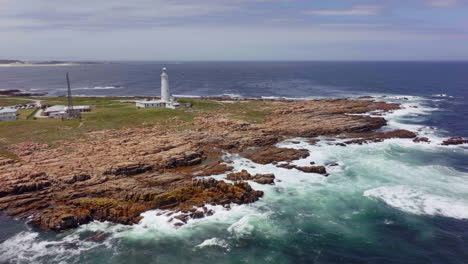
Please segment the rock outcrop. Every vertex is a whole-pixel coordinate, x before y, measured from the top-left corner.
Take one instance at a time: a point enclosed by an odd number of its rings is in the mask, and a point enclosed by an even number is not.
[[[226,153],[237,153],[259,164],[287,162],[307,157],[308,150],[278,148],[273,145],[283,140],[294,137],[334,136],[345,133],[351,134],[369,132],[386,124],[384,118],[350,114],[361,114],[376,110],[387,111],[397,109],[398,105],[362,100],[329,99],[301,102],[291,102],[273,101],[263,105],[261,110],[271,112],[263,123],[255,124],[233,118],[228,112],[198,114],[186,129],[163,125],[91,132],[86,135],[86,140],[64,141],[52,146],[38,143],[26,142],[9,146],[9,150],[18,156],[18,161],[0,159],[0,210],[4,210],[7,215],[23,218],[32,217],[31,224],[44,229],[63,230],[76,227],[94,220],[128,224],[137,223],[141,218],[140,213],[152,209],[164,209],[179,212],[173,219],[180,224],[191,218],[199,218],[214,213],[202,208],[207,204],[223,205],[252,203],[262,197],[263,193],[252,189],[246,180],[264,184],[274,184],[274,175],[230,174],[231,183],[211,179],[201,180],[197,177],[226,173],[233,169],[220,158]],[[294,167],[305,172],[326,174],[325,168],[320,166]],[[359,138],[376,140],[391,134],[375,134]],[[399,136],[412,137],[412,134],[399,131]],[[184,120],[176,124],[183,125]]]
[[[362,144],[374,142],[381,142],[386,139],[397,138],[416,138],[417,134],[411,131],[401,129],[397,130],[383,132],[364,133],[358,134],[347,134],[341,137],[348,138],[354,138],[341,143],[336,144],[343,146],[350,144]]]
[[[324,166],[298,166],[293,164],[289,164],[288,163],[284,164],[278,164],[277,167],[289,169],[296,169],[303,172],[308,173],[312,173],[321,174],[325,176],[328,176],[326,169]]]
[[[425,137],[417,137],[413,139],[413,142],[418,143],[424,142],[426,143],[430,143],[430,142],[429,138]]]
[[[235,173],[231,173],[227,175],[226,179],[233,181],[246,181],[250,180],[256,182],[260,184],[274,184],[274,180],[275,178],[274,174],[259,174],[253,175],[249,174],[246,170],[242,170],[242,171]]]
[[[242,152],[242,156],[251,160],[256,163],[263,164],[269,164],[274,162],[287,161],[289,162],[295,160],[305,158],[309,156],[309,151],[305,149],[300,149],[280,148],[273,146],[267,146],[265,147],[260,147],[248,150],[243,153]]]
[[[441,144],[442,145],[448,146],[449,145],[455,145],[468,144],[468,139],[465,139],[461,137],[453,137],[443,141]]]

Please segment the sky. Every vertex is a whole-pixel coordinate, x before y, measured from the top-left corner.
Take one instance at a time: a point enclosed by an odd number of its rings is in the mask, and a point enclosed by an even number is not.
[[[136,60],[154,61],[221,60],[468,60],[468,0],[329,0],[325,1],[307,0],[0,0],[0,59],[45,60]]]

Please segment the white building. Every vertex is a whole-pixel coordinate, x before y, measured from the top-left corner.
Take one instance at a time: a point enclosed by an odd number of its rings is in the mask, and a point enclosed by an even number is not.
[[[180,108],[180,104],[175,98],[171,96],[169,86],[169,79],[166,68],[162,68],[161,81],[161,98],[160,100],[152,99],[140,100],[135,102],[137,107],[142,108],[164,107],[173,109],[177,109]]]
[[[136,101],[136,106],[142,108],[162,107],[165,107],[165,104],[161,101],[163,100],[142,100],[140,101]]]
[[[18,113],[17,109],[9,108],[0,108],[0,121],[9,121],[16,120],[17,118]]]
[[[60,105],[55,105],[57,106],[52,106],[47,108],[44,110],[44,114],[45,116],[49,116],[51,118],[61,118],[65,116],[68,109],[68,106]],[[79,106],[73,106],[73,110],[81,112],[89,112],[91,109],[91,107],[86,105],[83,105]]]

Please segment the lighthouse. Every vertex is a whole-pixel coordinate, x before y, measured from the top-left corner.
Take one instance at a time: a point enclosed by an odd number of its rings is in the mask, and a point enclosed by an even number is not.
[[[154,99],[156,98],[151,99],[139,100],[135,101],[137,109],[138,108],[149,108],[164,107],[172,109],[179,109],[181,106],[177,99],[171,96],[169,89],[169,79],[166,68],[162,68],[161,79],[161,99],[159,100]]]
[[[161,80],[161,101],[165,102],[167,103],[171,101],[170,99],[169,84],[169,79],[166,68],[164,68],[162,69]]]

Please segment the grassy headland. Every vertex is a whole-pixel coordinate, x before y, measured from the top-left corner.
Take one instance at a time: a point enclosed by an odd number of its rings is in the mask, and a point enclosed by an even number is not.
[[[134,98],[107,97],[76,97],[73,105],[92,105],[92,111],[88,113],[82,113],[82,120],[40,119],[35,120],[28,118],[34,110],[20,110],[19,120],[0,122],[0,155],[11,158],[12,154],[7,149],[7,145],[28,141],[53,144],[61,140],[86,140],[86,133],[89,132],[110,129],[120,129],[130,127],[158,125],[164,127],[171,127],[183,130],[191,128],[191,122],[198,116],[205,113],[228,113],[229,118],[243,120],[253,123],[260,123],[264,122],[269,112],[268,110],[259,110],[268,103],[260,102],[221,101],[204,99],[180,99],[181,103],[191,103],[193,107],[176,110],[161,108],[154,108],[140,109],[136,108],[134,103],[125,102]],[[67,105],[67,97],[41,97],[39,98],[30,98],[44,101],[43,105]],[[9,104],[21,103],[25,100],[8,99]]]

